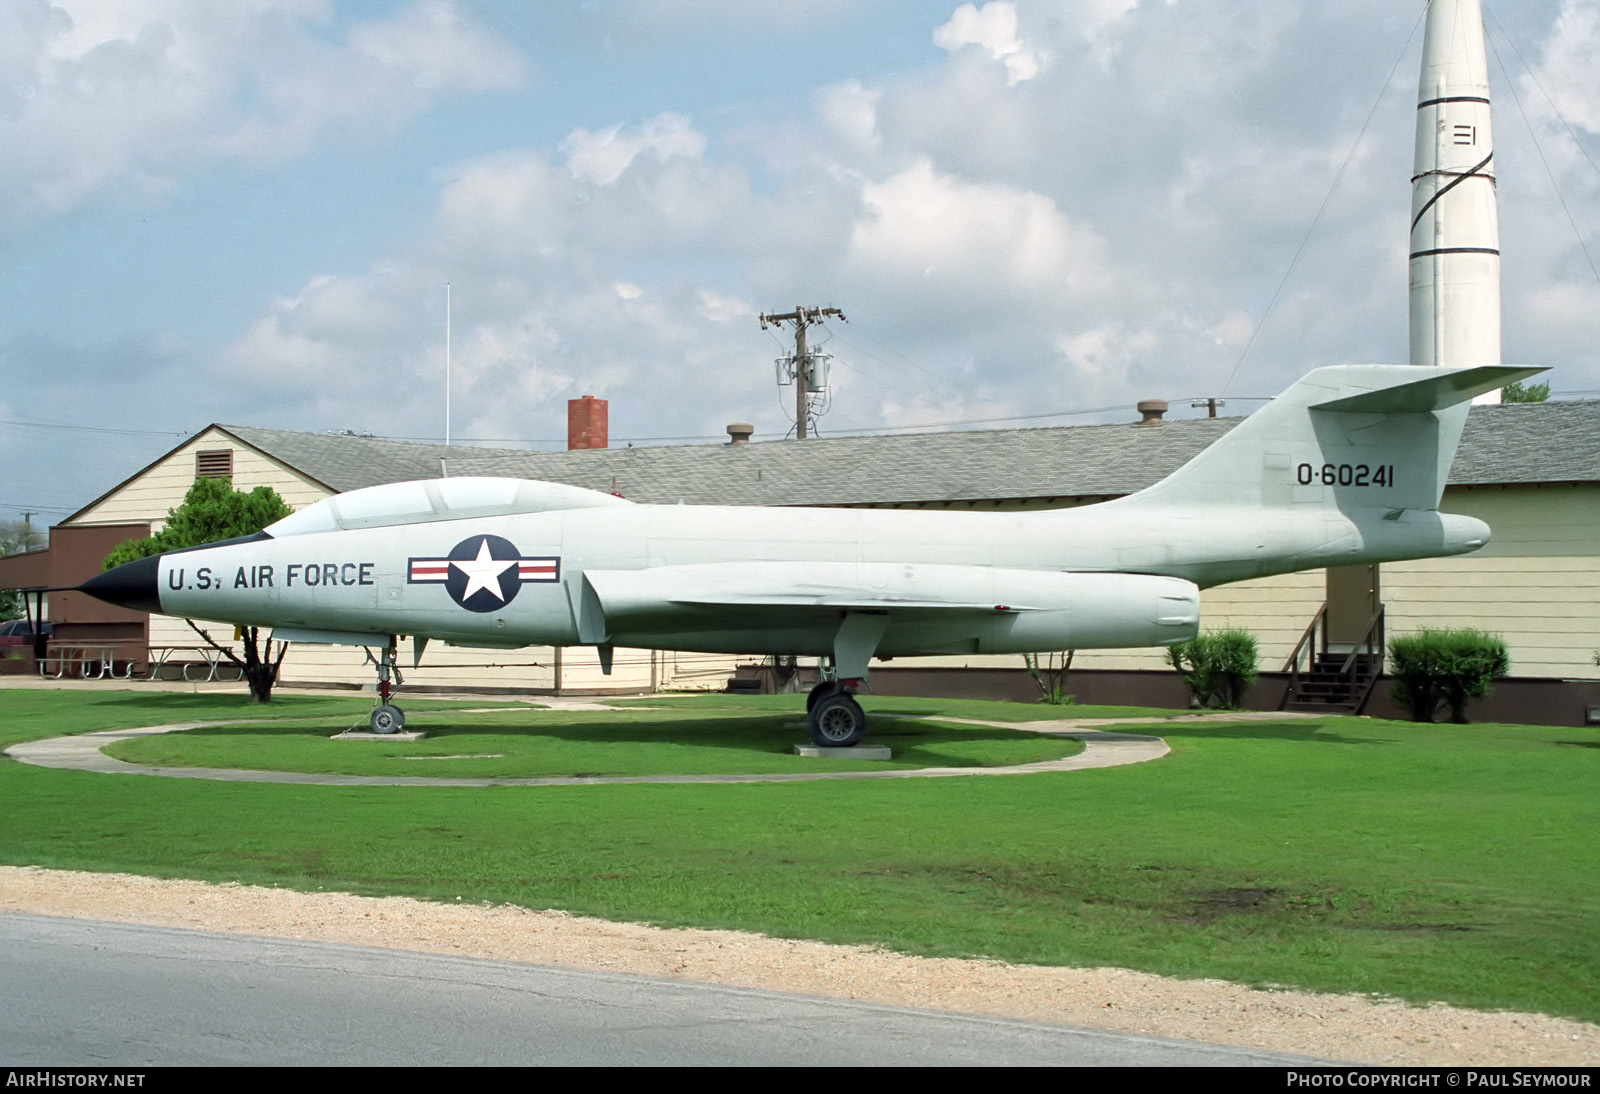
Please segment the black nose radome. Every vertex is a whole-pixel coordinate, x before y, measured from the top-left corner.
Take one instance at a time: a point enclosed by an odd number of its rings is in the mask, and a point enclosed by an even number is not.
[[[100,574],[79,586],[78,590],[108,603],[139,611],[160,612],[158,577],[160,555],[154,555],[121,565]]]

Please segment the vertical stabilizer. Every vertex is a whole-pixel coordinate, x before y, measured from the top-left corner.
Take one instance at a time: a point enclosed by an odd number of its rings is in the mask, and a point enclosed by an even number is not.
[[[1215,506],[1404,510],[1437,510],[1467,412],[1466,403],[1473,397],[1545,371],[1536,367],[1481,367],[1469,370],[1374,364],[1331,366],[1314,370],[1163,481],[1114,505],[1195,504]]]
[[[1410,246],[1410,363],[1459,368],[1500,365],[1500,253],[1486,56],[1479,0],[1431,0],[1427,14],[1419,90]]]

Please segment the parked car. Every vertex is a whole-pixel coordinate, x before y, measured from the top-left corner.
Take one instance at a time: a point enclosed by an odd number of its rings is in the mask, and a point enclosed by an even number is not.
[[[15,648],[31,649],[34,643],[35,633],[30,621],[24,618],[13,620],[0,624],[0,650]],[[48,641],[53,632],[53,625],[47,621],[41,624],[42,633]]]

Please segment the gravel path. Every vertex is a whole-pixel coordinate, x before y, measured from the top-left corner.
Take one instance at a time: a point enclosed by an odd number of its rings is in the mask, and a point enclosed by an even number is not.
[[[1537,1015],[1475,1012],[1441,1005],[1414,1007],[1364,996],[1254,990],[1215,980],[1185,981],[1122,970],[1015,966],[983,961],[915,958],[865,948],[783,940],[743,932],[661,929],[507,906],[439,905],[398,897],[382,898],[0,866],[0,910],[364,945],[654,976],[1261,1048],[1345,1061],[1399,1065],[1600,1065],[1600,1026]]]

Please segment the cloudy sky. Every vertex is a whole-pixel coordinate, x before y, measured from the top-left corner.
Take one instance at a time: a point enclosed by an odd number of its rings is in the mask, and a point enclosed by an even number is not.
[[[1129,418],[1138,398],[1224,396],[1241,413],[1317,364],[1406,358],[1405,251],[1421,0],[1024,0],[957,5],[948,0],[573,0],[510,5],[482,0],[7,0],[0,8],[0,392],[0,518],[61,519],[210,421],[434,440],[445,435],[445,283],[451,284],[452,436],[510,446],[561,447],[567,399],[588,393],[611,400],[612,444],[724,438],[725,423],[747,419],[765,439],[792,429],[792,397],[773,382],[782,336],[760,329],[757,313],[828,304],[849,316],[812,332],[835,357],[823,434],[918,426],[1004,427]],[[1497,1],[1488,9],[1504,257],[1506,360],[1551,364],[1557,394],[1600,396],[1600,90],[1600,0]]]

